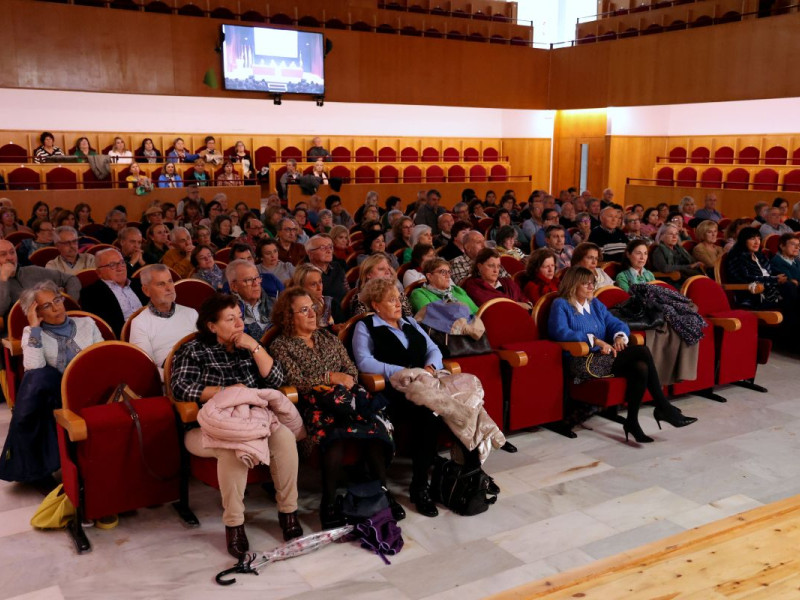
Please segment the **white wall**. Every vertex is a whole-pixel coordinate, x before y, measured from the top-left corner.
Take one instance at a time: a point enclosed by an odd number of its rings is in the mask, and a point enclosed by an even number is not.
[[[10,89],[0,89],[0,129],[15,130],[121,131],[132,132],[233,133],[293,135],[408,136],[421,137],[552,138],[554,111],[511,110],[433,106],[330,103],[318,108],[312,100],[286,100],[278,107],[269,99],[202,98]]]
[[[611,107],[607,109],[608,120],[607,131],[609,135],[622,136],[653,136],[779,134],[800,132],[800,97],[762,100],[633,107]]]

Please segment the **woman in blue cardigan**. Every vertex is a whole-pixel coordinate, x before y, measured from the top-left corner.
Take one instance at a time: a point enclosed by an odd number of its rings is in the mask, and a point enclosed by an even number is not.
[[[630,331],[627,325],[609,313],[605,306],[593,297],[595,284],[594,273],[582,267],[571,267],[565,273],[559,287],[559,298],[554,301],[549,318],[548,326],[551,339],[566,342],[587,342],[590,348],[590,357],[575,357],[571,366],[571,371],[576,381],[611,375],[626,378],[625,402],[628,406],[627,417],[623,425],[627,442],[629,433],[639,443],[650,443],[654,440],[643,433],[638,421],[638,413],[642,398],[646,390],[650,392],[655,404],[654,417],[660,429],[660,421],[665,421],[676,427],[682,427],[695,422],[696,418],[686,417],[665,398],[651,354],[647,346],[628,346]]]

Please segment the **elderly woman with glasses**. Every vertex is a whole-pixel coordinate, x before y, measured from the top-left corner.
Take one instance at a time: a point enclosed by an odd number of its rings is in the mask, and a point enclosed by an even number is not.
[[[625,402],[628,408],[623,427],[626,439],[631,435],[637,443],[649,443],[655,441],[643,432],[638,420],[638,412],[645,391],[650,391],[655,407],[653,414],[660,428],[660,421],[666,421],[674,427],[682,427],[695,422],[696,418],[686,417],[665,398],[652,356],[647,346],[628,346],[630,331],[627,325],[609,313],[603,303],[594,298],[595,278],[591,271],[583,267],[571,267],[565,272],[559,287],[559,297],[553,303],[548,322],[549,334],[553,340],[561,342],[587,342],[590,352],[588,356],[571,358],[570,370],[574,379],[580,381],[612,375],[626,379]]]
[[[410,300],[412,309],[416,312],[429,303],[441,301],[452,302],[459,302],[466,305],[473,316],[478,310],[478,306],[474,303],[465,290],[453,283],[451,279],[451,270],[450,263],[441,257],[436,257],[423,263],[422,272],[426,279],[426,283],[410,292]]]
[[[336,323],[341,323],[345,320],[339,304],[330,295],[324,295],[323,289],[322,270],[309,263],[302,263],[296,267],[290,285],[294,287],[300,287],[306,291],[313,302],[319,328],[330,328]]]
[[[45,492],[56,486],[51,474],[59,469],[60,463],[53,410],[61,407],[60,386],[63,372],[72,359],[83,349],[104,340],[93,319],[88,317],[71,317],[66,314],[63,297],[53,282],[43,281],[22,292],[20,304],[29,324],[23,330],[21,343],[25,373],[19,387],[6,441],[0,460],[0,479],[34,484]]]
[[[367,479],[380,482],[392,506],[392,512],[398,521],[406,515],[386,488],[386,468],[391,460],[394,449],[391,424],[385,414],[386,400],[384,396],[370,397],[366,390],[357,383],[358,372],[343,345],[336,336],[319,326],[315,311],[315,303],[307,291],[298,286],[287,289],[280,297],[273,310],[272,319],[280,333],[270,346],[270,351],[284,367],[288,384],[297,387],[299,394],[299,407],[311,441],[320,445],[322,461],[322,496],[320,508],[320,517],[324,530],[346,524],[336,502],[338,485],[346,480],[343,465],[345,441],[356,448],[368,472]]]
[[[397,287],[402,303],[403,316],[410,316],[412,313],[408,299],[403,291],[402,285],[397,278],[397,275],[389,260],[389,255],[382,253],[371,254],[360,266],[359,271],[358,289],[361,290],[371,279],[380,278],[391,281]],[[361,314],[369,312],[369,308],[357,298],[353,304],[353,314]]]
[[[680,243],[680,227],[671,221],[660,227],[658,237],[658,244],[652,251],[652,264],[655,271],[666,272],[680,272],[681,282],[692,276],[704,274],[702,262],[694,260],[688,252]]]
[[[475,258],[470,277],[462,281],[463,288],[476,304],[480,305],[494,298],[507,298],[514,301],[527,310],[531,309],[532,305],[522,292],[517,284],[509,277],[500,277],[501,266],[500,255],[495,249],[485,248],[479,252]]]

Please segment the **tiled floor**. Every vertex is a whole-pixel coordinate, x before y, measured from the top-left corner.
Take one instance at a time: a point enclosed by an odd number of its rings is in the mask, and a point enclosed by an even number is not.
[[[0,598],[43,600],[102,598],[126,599],[287,598],[474,599],[602,558],[750,508],[800,493],[800,389],[800,363],[796,357],[774,355],[759,371],[758,381],[771,389],[767,395],[732,386],[719,391],[730,400],[726,405],[691,396],[677,401],[686,414],[698,417],[699,422],[685,429],[658,430],[648,408],[642,411],[642,428],[657,441],[645,446],[625,445],[620,425],[598,418],[591,419],[572,441],[545,430],[512,436],[519,453],[493,453],[484,467],[503,489],[499,502],[483,515],[461,518],[443,509],[439,517],[431,520],[412,512],[401,524],[406,544],[391,566],[353,544],[334,544],[316,553],[268,566],[259,577],[244,575],[224,591],[213,582],[213,575],[234,562],[225,552],[218,493],[195,482],[192,489],[192,506],[203,525],[195,530],[184,529],[170,507],[140,510],[111,531],[87,530],[94,552],[77,557],[66,533],[33,531],[27,523],[42,497],[34,491],[0,481]],[[274,505],[258,487],[250,489],[247,501],[247,529],[252,549],[270,549],[280,542]],[[307,532],[318,530],[316,473],[305,473],[301,489],[302,522]],[[392,468],[401,502],[408,505],[404,483],[408,466],[401,464]],[[4,439],[10,415],[5,405],[0,406],[0,438]]]

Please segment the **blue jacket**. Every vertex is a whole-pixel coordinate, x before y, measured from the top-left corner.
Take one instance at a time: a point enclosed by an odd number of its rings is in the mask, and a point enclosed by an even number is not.
[[[590,314],[580,314],[574,305],[563,298],[558,298],[553,303],[549,317],[548,325],[549,335],[553,340],[567,342],[583,342],[590,343],[589,334],[611,344],[615,336],[620,333],[630,336],[630,329],[626,324],[610,314],[604,304],[595,298],[590,301]],[[593,344],[590,350],[594,352],[599,350],[599,346]]]

